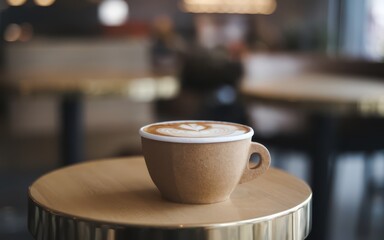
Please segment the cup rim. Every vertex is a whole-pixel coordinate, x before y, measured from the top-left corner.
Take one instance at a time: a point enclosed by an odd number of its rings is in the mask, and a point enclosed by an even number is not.
[[[181,143],[210,143],[229,142],[242,140],[247,139],[252,137],[254,133],[253,129],[249,126],[237,123],[223,121],[201,120],[179,120],[177,121],[167,121],[151,123],[144,126],[140,128],[139,132],[141,137],[153,140],[166,142]],[[190,122],[205,122],[212,123],[227,124],[238,125],[249,129],[249,131],[245,133],[240,135],[220,137],[212,137],[192,138],[182,137],[164,136],[152,134],[144,131],[144,129],[153,125],[161,124],[180,123],[187,123]]]

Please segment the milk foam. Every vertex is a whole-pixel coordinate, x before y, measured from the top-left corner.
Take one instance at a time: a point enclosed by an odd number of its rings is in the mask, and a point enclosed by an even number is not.
[[[160,134],[165,136],[180,137],[197,138],[216,137],[234,136],[241,135],[247,132],[245,129],[232,125],[222,124],[208,123],[183,123],[175,124],[174,126],[160,127],[156,129],[156,132]]]
[[[249,139],[253,136],[253,129],[244,125],[229,122],[211,121],[190,121],[173,121],[150,124],[141,128],[139,132],[142,137],[158,141],[180,143],[214,143],[235,141]]]

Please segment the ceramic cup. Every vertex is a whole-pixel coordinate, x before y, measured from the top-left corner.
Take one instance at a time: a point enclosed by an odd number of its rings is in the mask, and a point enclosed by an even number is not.
[[[174,121],[156,123],[145,126],[140,129],[143,155],[151,178],[164,198],[174,202],[196,204],[203,204],[220,202],[228,199],[235,188],[240,183],[251,180],[262,174],[270,167],[270,155],[268,151],[263,145],[251,141],[253,134],[252,128],[244,125],[226,122],[206,121]],[[253,167],[249,166],[250,156],[255,153],[259,155],[259,163]]]

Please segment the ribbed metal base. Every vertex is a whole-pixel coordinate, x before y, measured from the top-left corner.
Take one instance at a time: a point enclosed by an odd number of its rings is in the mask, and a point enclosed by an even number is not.
[[[46,210],[40,206],[30,198],[29,203],[28,227],[30,232],[36,240],[138,240],[298,240],[305,239],[309,234],[311,227],[311,196],[304,204],[297,208],[287,212],[282,215],[272,216],[268,219],[249,220],[235,223],[224,223],[202,227],[187,227],[181,226],[177,228],[153,227],[134,225],[120,225],[112,223],[107,223],[75,218]]]

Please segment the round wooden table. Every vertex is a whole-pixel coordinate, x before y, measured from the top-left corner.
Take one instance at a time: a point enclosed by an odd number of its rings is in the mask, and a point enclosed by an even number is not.
[[[303,239],[308,236],[311,228],[311,206],[312,192],[308,185],[301,180],[280,170],[271,168],[262,176],[252,181],[239,185],[227,201],[214,204],[196,205],[173,203],[163,199],[150,178],[146,168],[145,162],[142,157],[125,158],[87,162],[63,168],[46,174],[33,183],[29,190],[29,207],[28,224],[29,230],[36,240],[59,240],[63,239],[80,240],[91,240],[146,239],[150,240],[197,239],[266,239]]]

